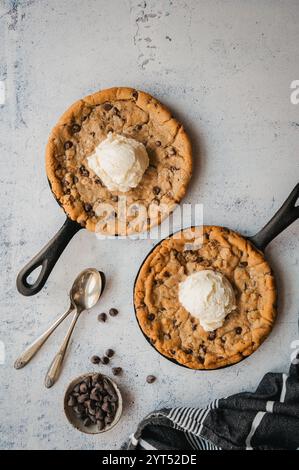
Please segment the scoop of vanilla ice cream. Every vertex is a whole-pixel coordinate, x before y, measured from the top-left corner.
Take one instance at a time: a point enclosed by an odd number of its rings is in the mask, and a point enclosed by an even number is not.
[[[108,189],[112,191],[116,191],[126,192],[135,187],[139,184],[145,171],[149,164],[149,158],[145,146],[136,140],[121,135],[109,133],[106,139],[99,144],[92,155],[88,157],[88,165],[101,180]]]
[[[179,284],[179,301],[188,312],[199,320],[200,324],[205,331],[212,331],[222,326],[225,318],[230,312],[236,308],[234,291],[230,283],[226,277],[219,272],[208,270],[202,270],[189,275],[184,281]]]

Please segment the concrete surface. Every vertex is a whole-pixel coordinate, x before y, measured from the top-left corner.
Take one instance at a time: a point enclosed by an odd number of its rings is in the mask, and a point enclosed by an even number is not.
[[[278,319],[272,334],[257,352],[242,363],[220,371],[198,372],[180,368],[162,358],[146,343],[137,326],[132,308],[132,286],[139,264],[152,245],[153,241],[107,240],[99,242],[93,234],[83,231],[77,235],[63,254],[42,292],[31,298],[23,297],[16,292],[15,279],[18,271],[49,239],[63,222],[64,216],[50,193],[44,170],[44,149],[50,129],[64,110],[75,100],[98,89],[115,85],[128,85],[149,91],[167,104],[184,123],[192,138],[194,149],[195,173],[185,202],[204,203],[204,222],[229,226],[246,234],[253,234],[270,218],[298,181],[299,106],[290,103],[290,83],[298,78],[299,48],[299,1],[259,0],[188,0],[127,1],[117,0],[2,0],[0,10],[0,79],[5,81],[5,91],[0,108],[1,171],[1,322],[0,339],[7,355],[1,357],[0,432],[0,448],[45,449],[117,449],[144,415],[156,408],[183,404],[201,407],[214,398],[244,390],[253,390],[264,373],[270,369],[287,371],[292,350],[291,344],[297,337],[298,303],[298,251],[299,223],[295,223],[276,239],[266,251],[276,273],[280,298]],[[71,428],[63,414],[63,393],[69,381],[81,373],[98,369],[88,361],[91,355],[109,347],[116,349],[114,364],[124,367],[124,376],[118,380],[126,399],[124,417],[111,433],[95,436],[84,435]],[[27,367],[19,371],[12,369],[16,356],[68,306],[68,291],[76,274],[88,265],[100,268],[107,274],[108,284],[100,305],[80,319],[59,384],[47,391],[43,384],[44,375],[66,329],[65,324]],[[117,307],[121,314],[104,325],[97,324],[96,314],[112,306]],[[154,385],[145,385],[145,378],[150,372],[159,378]]]

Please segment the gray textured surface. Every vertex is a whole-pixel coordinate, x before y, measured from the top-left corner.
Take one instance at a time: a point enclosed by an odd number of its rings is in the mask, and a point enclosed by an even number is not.
[[[0,9],[0,79],[6,79],[7,101],[0,109],[1,170],[1,325],[0,340],[6,344],[6,363],[0,366],[1,382],[0,407],[0,448],[52,448],[117,448],[146,413],[157,407],[186,404],[199,406],[216,397],[247,389],[252,390],[266,370],[287,370],[291,351],[290,345],[297,335],[298,303],[298,250],[299,224],[295,223],[270,245],[266,253],[277,275],[280,299],[278,320],[272,334],[256,353],[240,364],[220,371],[198,372],[182,369],[161,358],[145,341],[137,327],[132,308],[132,285],[139,264],[153,244],[149,241],[98,241],[90,232],[79,233],[63,254],[44,290],[33,298],[23,298],[15,290],[16,274],[60,226],[65,218],[50,193],[44,171],[44,147],[51,127],[63,111],[76,99],[98,89],[115,85],[128,85],[149,91],[165,102],[186,125],[194,144],[195,174],[185,202],[203,202],[205,222],[229,226],[251,235],[273,214],[298,180],[299,105],[290,104],[290,82],[298,78],[299,48],[299,1],[258,0],[242,1],[191,0],[187,1],[54,0],[2,1]],[[62,406],[64,390],[70,379],[95,367],[90,364],[89,356],[110,346],[117,351],[114,363],[123,367],[126,372],[119,382],[127,401],[124,416],[115,430],[100,436],[87,436],[72,429],[64,417]],[[97,266],[107,273],[108,284],[100,306],[82,317],[75,333],[69,356],[59,383],[51,391],[43,387],[44,374],[65,330],[66,324],[25,369],[16,372],[12,366],[16,355],[68,306],[67,293],[75,275],[86,266]],[[97,322],[96,313],[111,306],[119,307],[120,315],[101,327]],[[157,374],[158,380],[154,385],[144,385],[147,373]]]

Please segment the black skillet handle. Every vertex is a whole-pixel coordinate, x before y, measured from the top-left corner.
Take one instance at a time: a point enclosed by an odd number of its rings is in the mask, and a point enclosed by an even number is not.
[[[248,238],[257,248],[263,251],[270,242],[285,229],[297,219],[299,218],[299,207],[296,203],[299,197],[299,183],[298,183],[282,206],[267,224],[265,227],[260,230],[257,234],[253,236]]]
[[[16,283],[18,291],[22,294],[26,296],[34,295],[40,291],[44,285],[59,257],[72,238],[82,227],[81,225],[67,218],[65,222],[61,228],[53,238],[48,243],[18,274]],[[27,280],[29,275],[37,268],[41,266],[41,270],[35,282],[31,285]]]

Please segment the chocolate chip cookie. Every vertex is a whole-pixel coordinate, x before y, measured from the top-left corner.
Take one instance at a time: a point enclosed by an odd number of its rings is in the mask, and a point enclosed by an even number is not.
[[[76,102],[64,113],[51,133],[46,150],[46,164],[47,174],[54,194],[68,216],[90,230],[106,234],[128,234],[146,230],[162,221],[174,208],[184,195],[192,172],[191,144],[183,126],[173,117],[168,109],[147,93],[129,88],[112,88],[97,92]],[[135,139],[144,144],[149,157],[150,163],[139,185],[124,194],[116,191],[109,191],[98,177],[88,166],[87,159],[110,132]],[[140,217],[140,207],[146,208],[146,217]],[[106,203],[109,207],[106,212],[102,210]]]
[[[214,226],[205,226],[201,228],[190,228],[166,239],[156,246],[144,263],[137,277],[134,292],[134,300],[137,318],[142,330],[157,350],[165,356],[174,359],[179,363],[194,369],[214,369],[238,362],[255,351],[271,331],[276,315],[276,290],[273,274],[263,255],[247,240],[237,233],[226,228]],[[195,271],[210,269],[220,272],[230,281],[235,293],[237,308],[226,317],[222,326],[213,332],[206,332],[197,320],[178,301],[178,284]]]

